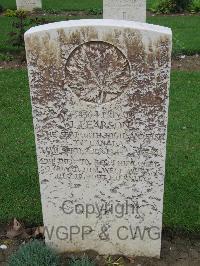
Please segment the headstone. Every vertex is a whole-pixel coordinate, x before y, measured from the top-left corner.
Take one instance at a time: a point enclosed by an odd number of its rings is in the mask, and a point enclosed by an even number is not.
[[[146,22],[146,0],[103,0],[103,18],[106,19],[110,19],[129,20],[141,22]]]
[[[44,222],[46,233],[46,243],[61,252],[70,251],[79,251],[89,249],[95,250],[101,254],[121,254],[131,256],[141,256],[160,257],[161,240],[165,163],[167,128],[171,48],[171,31],[167,28],[135,22],[107,20],[81,20],[56,23],[35,27],[26,32],[25,38],[36,142]]]
[[[18,11],[20,9],[28,11],[32,11],[36,8],[42,8],[42,0],[16,0],[17,7]]]

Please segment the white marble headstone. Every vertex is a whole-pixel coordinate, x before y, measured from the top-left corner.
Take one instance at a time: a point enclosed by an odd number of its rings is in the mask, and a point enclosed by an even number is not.
[[[146,22],[146,0],[103,0],[103,18],[106,19],[114,19],[129,20],[141,22]]]
[[[16,0],[17,8],[18,9],[26,10],[27,11],[31,11],[35,9],[36,8],[42,8],[42,0]]]
[[[163,27],[133,22],[113,20],[82,20],[56,23],[35,27],[26,32],[25,37],[32,105],[37,151],[44,222],[46,230],[46,242],[60,252],[69,251],[77,251],[89,249],[95,250],[101,254],[120,254],[132,256],[142,256],[159,257],[161,244],[162,219],[167,131],[169,85],[170,81],[171,30]]]

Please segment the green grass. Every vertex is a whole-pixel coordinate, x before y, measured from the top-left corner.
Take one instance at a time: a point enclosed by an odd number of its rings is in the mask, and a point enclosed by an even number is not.
[[[33,129],[27,75],[26,70],[0,70],[0,130],[1,134],[0,143],[0,160],[1,164],[0,171],[1,186],[0,187],[0,222],[4,223],[13,217],[21,219],[30,224],[34,223],[42,223],[39,187]],[[199,205],[200,201],[200,168],[199,164],[200,152],[200,125],[199,120],[200,114],[200,110],[199,106],[200,102],[199,92],[200,82],[200,73],[173,72],[171,84],[169,126],[167,159],[167,168],[165,192],[164,215],[164,224],[172,228],[185,229],[189,231],[200,230],[200,209]]]
[[[13,217],[21,218],[25,221],[30,222],[38,222],[42,220],[40,204],[39,197],[40,199],[38,177],[36,162],[35,148],[31,112],[28,88],[27,75],[26,71],[21,70],[15,71],[8,70],[6,71],[0,71],[0,130],[1,134],[0,143],[0,177],[1,181],[0,192],[0,222],[4,222]]]
[[[44,9],[64,10],[86,10],[92,8],[102,8],[102,6],[103,0],[72,0],[74,1],[68,0],[42,0],[43,8]],[[1,4],[2,4],[4,8],[16,9],[16,0],[1,0]]]
[[[200,16],[194,15],[192,16],[161,16],[149,17],[148,20],[149,23],[161,25],[166,26],[172,28],[173,34],[173,54],[177,55],[178,54],[183,54],[192,55],[197,53],[200,54],[200,34],[197,34],[199,30],[200,22]],[[16,47],[12,47],[10,43],[8,34],[12,29],[12,24],[13,18],[1,16],[0,19],[0,30],[1,34],[0,45],[0,61],[2,56],[4,58],[1,54],[5,55],[6,54],[14,54],[19,51]],[[57,21],[69,19],[69,17],[65,16],[54,16],[50,15],[47,17],[51,21]],[[70,19],[79,19],[79,17],[70,17]]]
[[[200,25],[200,16],[196,15],[191,15],[193,16],[159,16],[149,17],[148,20],[149,23],[155,24],[163,26],[169,27],[172,29],[173,35],[173,53],[176,54],[183,54],[192,55],[198,53],[200,53],[200,34],[198,34]]]
[[[0,41],[0,53],[5,53],[3,54],[16,52],[17,49],[10,44],[9,42],[9,38],[8,33],[11,32],[12,28],[12,23],[13,19],[8,17],[5,17],[1,16],[0,19],[0,32],[1,36]]]
[[[74,1],[68,0],[42,0],[43,8],[43,9],[66,10],[64,11],[73,10],[85,10],[93,8],[102,9],[103,5],[103,0],[72,0]],[[1,6],[2,4],[5,9],[16,9],[16,0],[1,0]],[[147,7],[150,8],[153,4],[159,0],[147,0]]]
[[[4,16],[0,16],[0,31],[1,35],[0,42],[0,61],[4,61],[5,59],[5,55],[13,55],[15,56],[18,52],[19,54],[20,49],[11,45],[9,33],[12,31],[12,23],[17,20],[14,18]],[[45,15],[45,19],[49,22],[47,23],[65,20],[74,19],[80,19],[80,17],[78,17],[70,16],[70,17],[62,15],[63,16],[56,16],[48,14],[50,15],[46,16]],[[95,17],[91,15],[86,15],[81,17],[82,19],[87,18],[93,18]],[[31,25],[26,27],[27,31],[31,26]],[[26,22],[29,22],[29,18],[28,18]],[[98,18],[98,16],[94,16],[96,17]]]
[[[48,10],[55,10],[59,11],[64,10],[62,11],[79,10],[98,9],[102,9],[103,7],[103,0],[56,0],[42,0],[43,8],[43,9]],[[1,0],[0,4],[6,9],[16,9],[16,0]],[[155,7],[161,0],[147,0],[147,9],[150,9]]]
[[[199,94],[200,82],[200,73],[196,72],[189,73],[175,71],[172,75],[170,103],[169,124],[167,162],[167,166],[165,194],[164,223],[172,228],[177,228],[193,230],[200,230],[200,166],[199,162],[200,154],[200,124],[199,120],[200,114],[200,98]]]
[[[93,8],[102,9],[103,5],[103,0],[57,0],[42,0],[43,8],[44,9],[49,10],[47,9],[60,10],[66,10],[64,11],[73,10],[85,10]],[[1,0],[1,5],[6,9],[16,9],[16,0]],[[149,9],[154,6],[156,6],[154,5],[160,1],[161,0],[147,0],[147,8]]]

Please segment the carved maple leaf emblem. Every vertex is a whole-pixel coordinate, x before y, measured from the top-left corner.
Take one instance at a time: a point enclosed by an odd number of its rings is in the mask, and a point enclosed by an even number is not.
[[[71,53],[67,61],[66,68],[66,85],[70,87],[75,94],[82,100],[89,102],[100,104],[108,102],[113,100],[120,96],[128,86],[130,82],[131,78],[130,68],[129,63],[125,56],[119,49],[112,45],[107,43],[98,41],[95,41],[82,44]]]

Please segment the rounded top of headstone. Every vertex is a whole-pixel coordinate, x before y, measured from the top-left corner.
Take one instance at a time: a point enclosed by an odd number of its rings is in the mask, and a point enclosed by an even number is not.
[[[30,28],[25,34],[25,36],[31,34],[38,33],[44,31],[55,30],[69,28],[78,27],[82,27],[87,26],[92,27],[92,26],[96,27],[100,26],[105,27],[119,27],[130,28],[138,30],[150,31],[155,32],[162,33],[168,35],[172,35],[171,29],[166,27],[144,23],[139,22],[122,20],[104,19],[85,19],[81,20],[75,20],[56,22],[38,26]]]

